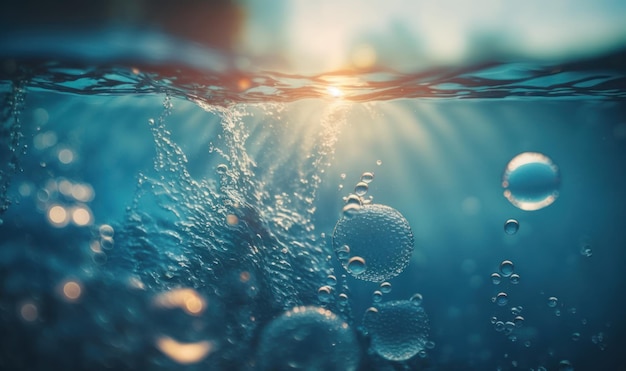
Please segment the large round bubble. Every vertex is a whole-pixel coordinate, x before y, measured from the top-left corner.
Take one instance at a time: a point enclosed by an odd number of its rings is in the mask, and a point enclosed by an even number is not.
[[[558,167],[553,163],[551,159],[541,153],[531,152],[525,152],[514,157],[508,164],[505,170],[503,177],[502,185],[505,190],[504,195],[513,205],[523,210],[531,211],[538,210],[550,205],[555,201],[559,194],[560,178]]]
[[[367,281],[379,282],[387,280],[400,274],[407,266],[414,248],[414,241],[413,234],[407,221],[398,211],[385,205],[371,204],[360,207],[358,211],[352,215],[342,217],[336,224],[333,235],[333,246],[344,268],[355,277]],[[351,269],[354,264],[355,258],[360,262],[359,269]],[[350,254],[346,257],[341,251],[347,250],[344,246],[348,246]]]
[[[262,370],[355,370],[359,360],[359,350],[354,333],[346,322],[328,310],[316,307],[296,307],[272,321],[262,332],[258,353],[258,366]]]
[[[428,340],[429,325],[427,316],[421,305],[414,301],[406,300],[393,301],[377,305],[376,310],[367,311],[364,318],[364,328],[371,337],[371,349],[385,359],[393,361],[403,361],[411,358],[424,349],[425,345]]]

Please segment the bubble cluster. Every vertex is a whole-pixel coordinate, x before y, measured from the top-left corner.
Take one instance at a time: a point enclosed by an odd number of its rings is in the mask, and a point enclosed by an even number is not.
[[[364,327],[371,338],[371,349],[382,358],[393,361],[403,361],[413,357],[425,348],[429,329],[428,320],[423,308],[414,301],[406,300],[401,300],[380,304],[373,310],[367,310],[363,322]]]
[[[258,365],[260,370],[286,370],[295,369],[318,370],[355,370],[358,364],[359,356],[359,349],[354,333],[346,322],[328,310],[311,306],[307,307],[296,307],[275,319],[263,329],[260,340],[257,357]]]
[[[407,266],[414,248],[414,241],[413,234],[407,221],[398,211],[388,206],[376,204],[362,205],[359,210],[350,217],[342,217],[336,224],[333,234],[333,246],[338,258],[346,270],[359,279],[376,282],[387,280],[400,274]],[[346,259],[347,254],[352,258]]]
[[[504,189],[504,195],[512,204],[520,209],[528,211],[538,210],[548,206],[554,202],[559,195],[560,177],[558,167],[553,163],[551,159],[541,153],[531,152],[525,152],[514,157],[508,164],[505,170],[503,177],[502,185]]]

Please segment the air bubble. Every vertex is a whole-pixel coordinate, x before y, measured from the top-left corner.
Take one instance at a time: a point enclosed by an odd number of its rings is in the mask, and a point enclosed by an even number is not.
[[[411,358],[425,348],[429,327],[427,317],[422,307],[411,301],[404,300],[400,301],[394,301],[378,305],[378,312],[374,315],[370,315],[366,314],[363,321],[364,327],[371,337],[371,349],[383,358],[392,361],[403,361]]]
[[[495,285],[499,285],[501,282],[501,278],[500,274],[496,273],[494,273],[491,275],[492,283]]]
[[[372,182],[374,178],[374,174],[371,172],[364,172],[361,176],[360,181],[366,183],[370,183]]]
[[[348,203],[343,207],[342,211],[344,218],[350,219],[357,215],[361,210],[361,206],[360,204],[352,203]]]
[[[520,276],[519,275],[514,273],[515,274],[511,274],[511,276],[509,278],[511,283],[514,284],[518,284],[520,280]]]
[[[349,218],[342,217],[337,223],[333,233],[333,245],[335,249],[339,246],[349,245],[352,255],[359,257],[367,263],[367,270],[362,270],[354,276],[360,279],[368,281],[378,282],[390,279],[401,273],[409,263],[414,247],[413,233],[406,219],[396,210],[384,205],[372,204],[362,206],[359,212]],[[355,271],[342,262],[343,267],[353,274]]]
[[[372,299],[374,303],[380,303],[382,300],[383,295],[381,291],[377,290],[375,291],[374,291],[372,295]]]
[[[228,166],[224,164],[219,164],[216,168],[216,172],[219,174],[225,174],[228,170]]]
[[[328,275],[326,279],[326,284],[329,286],[335,286],[337,282],[337,278],[333,275]]]
[[[387,282],[382,282],[380,285],[380,291],[385,294],[390,293],[392,288],[392,287],[391,283]]]
[[[361,196],[361,197],[367,194],[368,190],[368,185],[366,182],[360,181],[362,182],[357,183],[355,187],[354,192],[357,196]]]
[[[512,204],[520,209],[528,211],[538,210],[550,205],[555,201],[558,196],[558,191],[560,184],[560,177],[558,167],[553,163],[551,159],[541,153],[531,152],[525,152],[514,157],[508,164],[505,170],[503,177],[502,185],[504,189],[504,195]]]
[[[348,261],[347,270],[349,272],[355,276],[357,276],[364,273],[367,269],[365,260],[363,258],[356,256],[358,257],[353,257]]]
[[[258,365],[260,370],[284,370],[291,369],[295,365],[302,369],[321,370],[356,370],[359,359],[359,348],[353,332],[347,323],[328,310],[315,307],[297,307],[284,313],[266,326],[261,335],[258,356]]]
[[[508,260],[504,260],[500,265],[500,271],[503,277],[509,277],[514,271],[514,266],[512,262]]]
[[[348,259],[349,259],[350,253],[350,249],[348,245],[342,245],[335,249],[335,252],[337,257],[340,261],[344,261]]]
[[[558,300],[556,297],[550,297],[548,300],[548,307],[549,307],[553,308],[557,306]]]
[[[318,298],[320,302],[324,303],[328,303],[332,302],[333,297],[332,293],[332,289],[330,286],[326,285],[321,287],[318,290]]]
[[[501,292],[497,294],[495,298],[495,303],[499,306],[504,306],[508,304],[508,296],[506,293],[502,292]]]
[[[409,300],[416,303],[417,305],[421,305],[423,300],[423,296],[419,293],[415,293],[417,294],[412,295],[410,299]]]
[[[580,254],[583,256],[587,257],[591,257],[593,253],[591,246],[587,244],[583,244],[580,249]]]
[[[505,222],[504,226],[504,230],[506,234],[511,235],[516,234],[519,229],[519,224],[517,220],[513,219],[509,219]]]

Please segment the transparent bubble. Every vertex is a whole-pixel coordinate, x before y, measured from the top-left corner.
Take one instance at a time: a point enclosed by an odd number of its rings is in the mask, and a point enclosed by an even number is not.
[[[374,303],[380,303],[382,300],[383,295],[381,291],[377,290],[375,291],[374,291],[372,295],[372,299]]]
[[[335,250],[337,257],[340,261],[343,261],[348,259],[350,255],[350,249],[348,245],[344,245],[337,247]]]
[[[505,327],[504,322],[502,321],[498,321],[494,324],[494,328],[497,332],[501,332],[504,331]]]
[[[558,371],[574,371],[574,367],[573,366],[569,360],[561,360],[559,363],[558,367]]]
[[[338,295],[338,303],[343,306],[347,305],[348,301],[348,295],[344,293],[342,293]]]
[[[509,277],[514,271],[514,265],[511,261],[507,260],[504,260],[500,265],[500,271],[503,277]]]
[[[501,283],[501,278],[500,274],[496,273],[494,273],[491,275],[492,283],[495,285],[497,285]]]
[[[423,350],[418,351],[417,355],[419,355],[417,356],[421,358],[425,358],[427,357],[427,353],[426,351],[422,349]]]
[[[359,275],[363,274],[367,269],[366,263],[364,259],[360,257],[356,256],[357,257],[353,257],[349,260],[346,268],[348,272],[350,272],[353,276],[357,277]]]
[[[520,280],[520,276],[518,274],[512,273],[509,278],[511,283],[514,284],[518,284]]]
[[[423,296],[419,293],[415,293],[417,294],[412,295],[410,299],[409,300],[416,303],[417,305],[421,305],[423,301]]]
[[[558,302],[558,299],[555,297],[552,297],[548,298],[548,306],[552,308],[556,307]]]
[[[390,293],[392,288],[392,287],[391,283],[387,282],[382,282],[380,285],[380,291],[385,294]]]
[[[553,203],[558,196],[558,192],[560,184],[560,176],[558,168],[551,159],[541,153],[531,152],[525,152],[514,157],[508,164],[505,170],[503,177],[502,185],[504,189],[504,196],[515,206],[523,210],[531,211],[541,209]]]
[[[524,345],[527,349],[528,348],[531,346],[531,342],[530,340],[526,340],[524,343]]]
[[[519,229],[519,224],[517,220],[513,219],[509,219],[505,222],[504,226],[504,230],[506,234],[511,235],[516,234]]]
[[[495,302],[498,306],[504,306],[508,304],[508,296],[506,293],[502,292],[501,292],[496,295]]]
[[[366,183],[370,183],[372,182],[374,178],[374,174],[371,172],[364,172],[361,176],[360,181]]]
[[[514,325],[515,323],[515,327],[520,327],[522,326],[524,321],[524,318],[525,317],[517,315],[513,320]]]
[[[409,359],[416,355],[419,351],[424,349],[427,339],[429,328],[427,316],[421,306],[412,301],[404,300],[399,301],[392,301],[378,305],[378,311],[372,315],[365,314],[363,323],[364,327],[371,337],[371,349],[376,353],[385,359],[393,361],[401,361]]]
[[[216,168],[217,173],[220,174],[225,174],[228,170],[228,166],[225,164],[219,164]]]
[[[572,333],[572,339],[573,341],[577,341],[579,340],[581,336],[579,332],[576,332]]]
[[[98,231],[102,238],[103,237],[107,238],[112,238],[114,235],[114,231],[113,227],[107,224],[104,224],[99,227]]]
[[[277,318],[264,328],[260,338],[260,344],[258,348],[258,365],[260,370],[287,370],[296,367],[308,370],[356,370],[359,359],[359,348],[353,332],[347,323],[328,310],[315,307],[296,307]]]
[[[327,303],[332,302],[333,298],[332,292],[332,288],[330,286],[326,285],[321,287],[318,290],[318,297],[319,301],[323,303]]]
[[[346,203],[342,210],[343,216],[343,217],[348,219],[352,218],[358,214],[361,210],[361,206],[360,204],[352,203]]]
[[[497,317],[493,316],[492,318],[491,316],[491,324],[495,324],[498,320]]]
[[[378,166],[382,165],[382,159],[381,161],[380,159],[376,161],[376,163]]]
[[[425,348],[430,350],[435,348],[436,345],[434,341],[430,341],[430,340],[425,343]]]
[[[326,279],[326,284],[329,286],[335,286],[337,282],[337,278],[333,275],[328,275]]]
[[[588,244],[583,244],[580,249],[580,254],[583,256],[587,257],[591,257],[593,253],[591,246]]]
[[[345,203],[348,204],[357,204],[360,206],[362,205],[362,201],[361,197],[360,197],[355,194],[351,194],[345,199]]]
[[[367,194],[368,190],[368,185],[366,182],[360,181],[362,182],[357,183],[355,187],[354,192],[357,196],[363,196]]]
[[[333,245],[335,249],[339,246],[350,245],[351,255],[361,257],[367,264],[367,269],[355,275],[359,279],[376,282],[387,280],[400,274],[409,263],[414,247],[414,240],[412,231],[406,219],[396,210],[384,205],[373,204],[361,206],[361,211],[349,218],[341,218],[336,224],[333,234]],[[341,263],[350,273],[355,271],[348,268],[348,264]]]
[[[515,316],[520,315],[522,313],[523,307],[521,306],[511,307],[511,314]]]

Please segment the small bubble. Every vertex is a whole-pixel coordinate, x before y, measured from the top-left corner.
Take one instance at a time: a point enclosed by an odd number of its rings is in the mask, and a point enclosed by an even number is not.
[[[336,277],[333,275],[328,275],[326,279],[326,284],[331,287],[336,285],[337,281]]]
[[[380,291],[385,294],[390,293],[392,288],[392,287],[391,283],[387,282],[382,282],[380,285]]]
[[[228,166],[225,164],[221,164],[216,167],[216,172],[219,174],[225,174],[228,170]]]
[[[568,312],[571,314],[576,314],[577,310],[577,308],[576,307],[572,307],[568,309]]]
[[[514,273],[515,274],[511,274],[511,276],[509,278],[511,283],[514,284],[518,284],[520,280],[520,276],[519,275]]]
[[[343,245],[338,248],[335,251],[336,254],[338,259],[342,261],[348,259],[350,255],[350,247],[347,245]]]
[[[434,341],[433,341],[430,340],[425,343],[425,348],[430,350],[435,348],[436,345]]]
[[[504,260],[500,265],[500,271],[503,277],[509,277],[514,271],[514,267],[513,263],[509,260]]]
[[[418,304],[419,305],[421,305],[423,301],[423,298],[422,294],[418,293],[412,295],[409,300]]]
[[[358,204],[352,203],[348,203],[343,207],[342,212],[344,217],[347,218],[351,218],[353,217],[361,211],[361,206]]]
[[[419,351],[418,350],[417,356],[418,354],[418,357],[422,358],[426,358],[427,356],[427,352],[423,349]]]
[[[108,250],[109,250],[113,249],[114,245],[114,241],[113,238],[109,237],[102,237],[100,240],[100,245],[103,249]]]
[[[374,291],[372,295],[372,299],[374,303],[380,303],[382,300],[383,295],[381,291],[377,290],[375,291]]]
[[[587,257],[591,257],[593,253],[591,246],[587,244],[584,244],[580,249],[580,254],[583,256]]]
[[[355,194],[359,196],[364,196],[368,191],[368,184],[365,182],[360,182],[356,184],[354,191]]]
[[[548,302],[548,307],[549,307],[553,308],[557,306],[558,300],[556,297],[549,297]]]
[[[318,289],[318,299],[323,303],[328,303],[332,301],[332,289],[331,287],[326,285],[327,286],[323,286]]]
[[[522,306],[518,306],[516,307],[512,307],[511,310],[511,314],[515,316],[520,315],[523,309],[523,307]]]
[[[348,264],[348,269],[352,274],[357,275],[361,274],[366,271],[366,263],[364,259],[360,257],[356,256],[349,259]]]
[[[376,161],[376,163],[378,166],[382,165],[382,159],[381,161],[380,159]]]
[[[573,341],[577,341],[579,340],[581,336],[579,332],[576,332],[572,333],[572,339]]]
[[[374,178],[374,174],[371,172],[364,172],[361,176],[360,181],[366,183],[370,183],[372,182]]]
[[[519,224],[517,220],[513,219],[509,219],[505,222],[504,226],[504,230],[506,234],[511,235],[516,234],[519,228]]]
[[[506,293],[502,292],[501,292],[496,295],[495,302],[498,306],[505,306],[508,302],[508,296]]]
[[[343,306],[347,305],[348,301],[348,295],[344,293],[342,293],[338,295],[338,303]]]
[[[524,343],[524,345],[527,349],[528,348],[531,346],[531,342],[530,340],[526,340]]]
[[[565,360],[561,360],[559,363],[558,371],[574,371],[574,368],[570,361],[563,359]]]
[[[493,316],[492,318],[491,316],[491,324],[495,324],[498,320],[497,321],[497,317]]]
[[[152,118],[148,119],[149,126],[150,125],[154,125],[155,121],[153,118]]]
[[[492,283],[495,285],[499,285],[501,282],[501,278],[500,274],[496,273],[494,273],[491,275]]]
[[[555,316],[559,317],[560,315],[561,317],[561,310],[557,308],[557,310],[556,308],[554,312]]]
[[[102,224],[98,229],[98,231],[101,237],[105,237],[112,238],[114,235],[114,231],[113,227],[107,224]]]
[[[524,321],[524,318],[525,317],[517,315],[513,320],[514,325],[515,323],[515,327],[520,327],[522,326]]]
[[[505,325],[503,321],[498,321],[494,324],[494,328],[497,332],[501,332],[504,331],[505,327]]]
[[[361,206],[362,204],[362,198],[354,194],[350,194],[345,200],[345,203],[348,204],[355,204]]]

